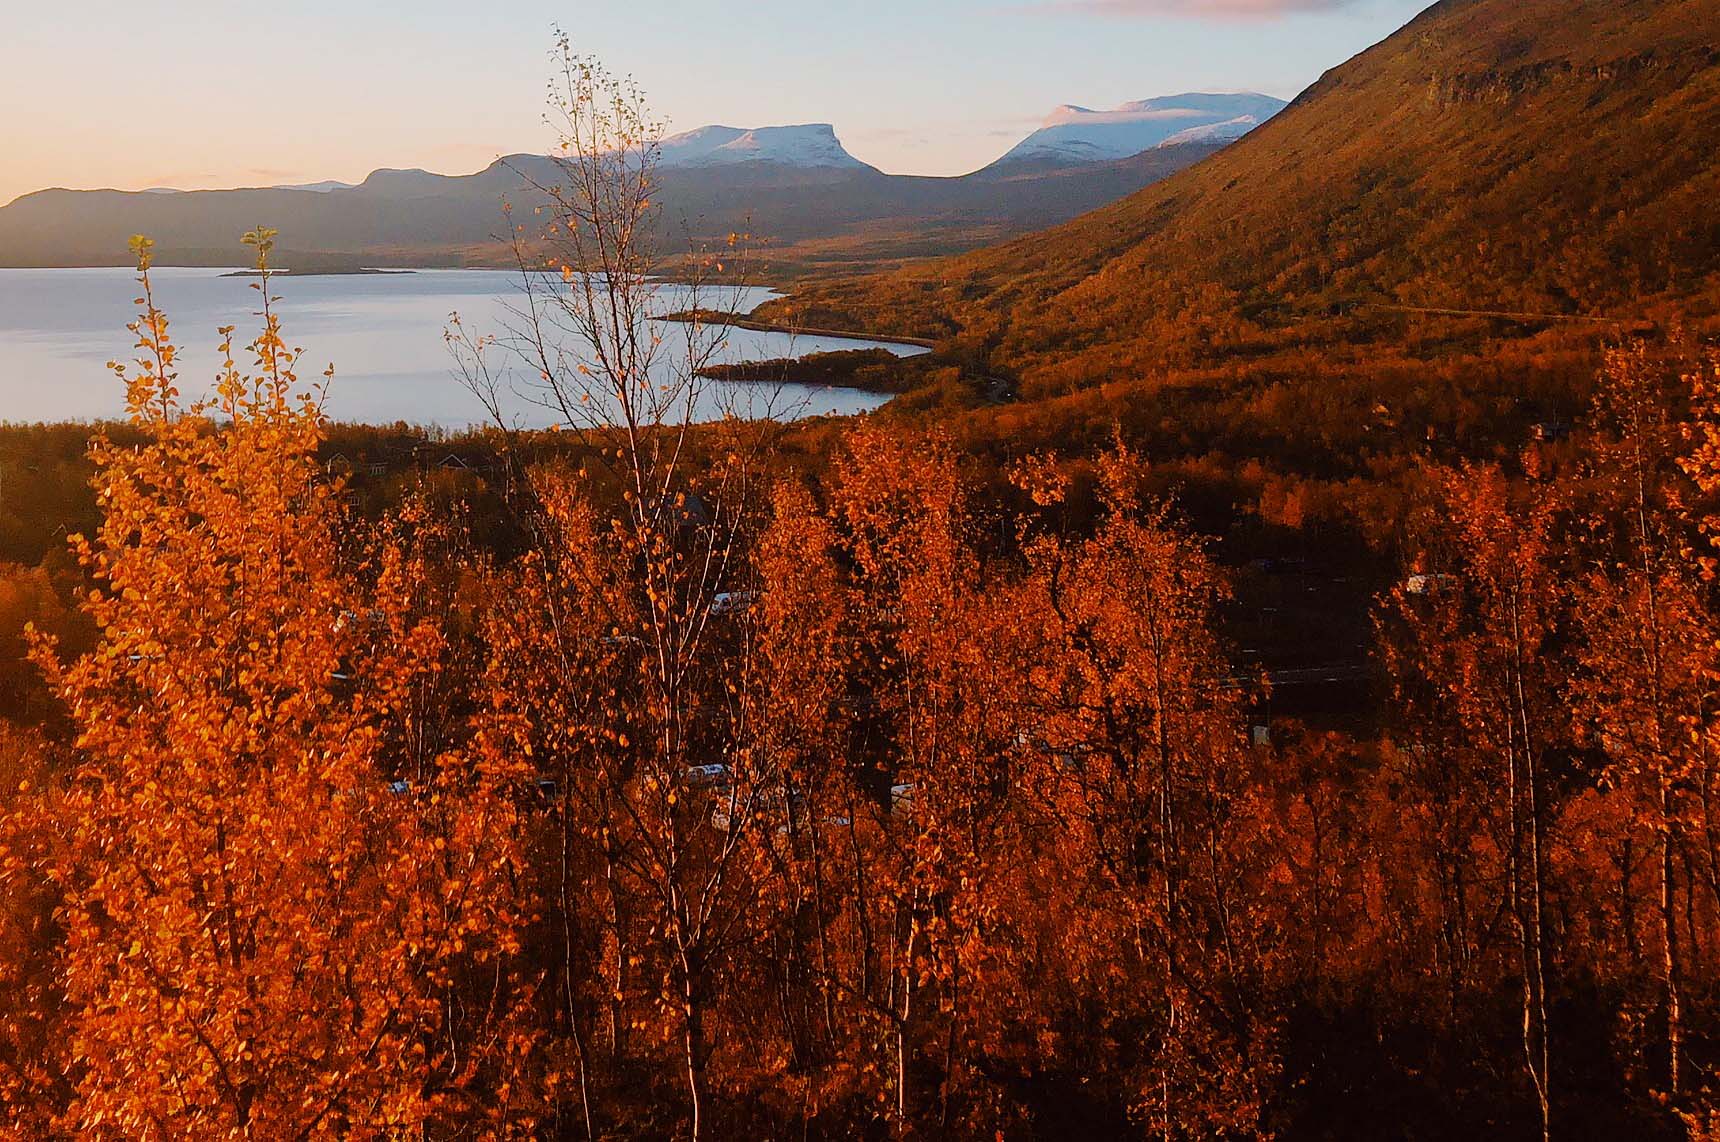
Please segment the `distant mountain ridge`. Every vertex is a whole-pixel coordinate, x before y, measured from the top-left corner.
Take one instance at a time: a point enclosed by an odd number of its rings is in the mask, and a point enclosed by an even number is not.
[[[1041,162],[1049,160],[1071,163],[1115,161],[1156,147],[1196,141],[1229,141],[1242,136],[1287,107],[1287,101],[1256,93],[1187,93],[1126,103],[1110,111],[1097,111],[1074,105],[1063,105],[1052,112],[1040,127],[1000,159],[998,163]]]
[[[325,193],[337,190],[350,190],[356,185],[338,180],[324,180],[309,183],[280,185],[270,188],[280,190],[299,190],[320,193]]]
[[[1204,159],[1229,141],[1223,134],[1169,141],[1164,130],[1151,150],[1112,144],[1113,159],[1043,157],[1036,162],[1002,164],[956,178],[887,175],[847,152],[830,123],[746,128],[715,124],[673,136],[660,143],[659,200],[667,234],[703,240],[743,231],[764,236],[788,273],[810,266],[853,267],[956,252],[1068,220]],[[129,235],[152,235],[161,264],[231,265],[241,255],[236,237],[263,221],[282,232],[281,257],[305,267],[507,264],[501,203],[525,209],[542,201],[536,189],[563,181],[550,156],[522,154],[505,157],[470,175],[443,175],[419,169],[379,168],[356,187],[332,182],[285,187],[159,193],[46,189],[0,208],[0,266],[98,265],[123,263]],[[1218,107],[1173,122],[1177,131],[1224,124]]]
[[[155,239],[158,264],[230,266],[244,261],[237,237],[262,222],[281,232],[280,264],[305,267],[508,265],[504,200],[525,221],[542,198],[533,188],[563,181],[554,159],[514,154],[470,175],[445,175],[414,169],[380,169],[354,188],[145,192],[49,190],[32,193],[0,209],[0,266],[124,265],[129,235],[144,233]],[[658,171],[660,215],[671,250],[686,240],[720,240],[733,231],[752,233],[768,243],[773,272],[796,273],[818,266],[852,268],[957,252],[1068,220],[1131,193],[1214,153],[1221,144],[1200,142],[1152,151],[1120,162],[986,172],[955,178],[888,175],[864,165],[802,165],[731,157],[665,163]]]

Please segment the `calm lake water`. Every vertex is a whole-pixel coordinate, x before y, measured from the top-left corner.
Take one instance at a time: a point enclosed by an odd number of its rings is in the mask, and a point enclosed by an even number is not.
[[[331,361],[337,370],[326,408],[335,420],[383,424],[399,421],[458,429],[487,419],[477,399],[458,382],[442,333],[451,312],[458,311],[469,333],[501,333],[511,319],[506,307],[521,300],[520,277],[511,271],[429,270],[407,274],[275,278],[285,340],[305,350],[300,377],[314,380]],[[21,422],[107,419],[123,416],[123,390],[104,363],[136,356],[125,324],[135,319],[136,275],[125,268],[30,270],[0,269],[0,421]],[[163,267],[152,272],[156,303],[167,313],[179,353],[179,387],[186,400],[208,391],[219,365],[217,327],[235,324],[237,345],[246,343],[256,328],[257,293],[246,278],[224,277],[225,270]],[[708,420],[731,408],[739,416],[782,418],[863,412],[880,406],[888,397],[854,390],[802,385],[710,385],[696,414]],[[904,356],[924,351],[913,346],[736,330],[730,331],[717,361],[774,359],[878,345]],[[512,396],[504,413],[522,426],[544,427],[557,419],[528,399]],[[685,307],[686,291],[665,284],[656,301],[663,313]],[[669,356],[685,335],[684,326],[653,322]],[[744,312],[775,295],[765,289],[742,290],[739,308]]]

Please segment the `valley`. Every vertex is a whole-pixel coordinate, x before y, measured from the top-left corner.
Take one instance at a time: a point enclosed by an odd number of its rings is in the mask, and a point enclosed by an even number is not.
[[[456,175],[384,167],[349,185],[332,136],[309,162],[264,130],[245,159],[210,166],[198,105],[255,94],[193,69],[146,68],[167,163],[104,162],[147,192],[40,190],[0,207],[0,1136],[25,1138],[826,1139],[1711,1142],[1720,1137],[1720,131],[1720,0],[1102,0],[1024,5],[710,6],[668,0],[645,11],[594,2],[552,40],[545,121],[559,140]],[[307,71],[350,83],[400,56],[402,87],[318,120],[371,146],[429,119],[454,155],[518,63],[513,22],[544,14],[526,0],[468,26],[294,12]],[[668,135],[641,86],[580,46],[599,38],[708,126]],[[68,60],[108,50],[70,17],[31,13]],[[256,171],[261,188],[194,191],[194,170]],[[26,146],[70,170],[89,166],[21,118]],[[159,21],[191,39],[223,15]],[[59,85],[72,120],[109,122]]]

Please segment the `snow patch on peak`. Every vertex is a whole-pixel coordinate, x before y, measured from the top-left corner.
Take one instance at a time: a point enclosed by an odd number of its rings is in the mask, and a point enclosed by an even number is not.
[[[665,167],[699,167],[757,163],[767,163],[791,167],[864,169],[866,165],[844,150],[831,124],[806,124],[743,129],[719,126],[705,127],[667,139],[661,145],[661,165]]]
[[[1070,104],[1055,108],[1041,127],[999,161],[1049,160],[1070,163],[1114,161],[1157,147],[1195,141],[1227,141],[1240,137],[1287,105],[1284,101],[1257,93],[1187,93],[1125,103],[1114,109],[1101,111]]]
[[[659,162],[665,166],[690,165],[714,151],[734,141],[747,133],[744,129],[718,125],[709,125],[666,138],[659,145]]]
[[[1100,113],[1088,108],[1072,104],[1064,104],[1054,109],[1042,122],[1041,127],[1049,127],[1064,123],[1082,120]]]
[[[1261,120],[1253,115],[1244,115],[1226,121],[1189,127],[1170,136],[1158,145],[1164,147],[1197,142],[1229,142],[1240,138],[1259,125]]]

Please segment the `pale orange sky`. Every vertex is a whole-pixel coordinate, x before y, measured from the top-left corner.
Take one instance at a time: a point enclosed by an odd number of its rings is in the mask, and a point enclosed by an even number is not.
[[[1258,90],[1289,98],[1327,69],[1391,32],[1422,6],[1421,0],[668,0],[648,6],[615,0],[361,0],[168,0],[149,6],[106,0],[0,0],[7,10],[0,101],[0,203],[41,187],[185,188],[359,179],[379,166],[417,166],[454,173],[478,169],[499,154],[549,146],[540,117],[552,23],[561,22],[579,47],[636,76],[674,128],[830,121],[856,156],[890,171],[952,175],[977,168],[1008,149],[1059,102],[1097,106],[1188,90]]]

